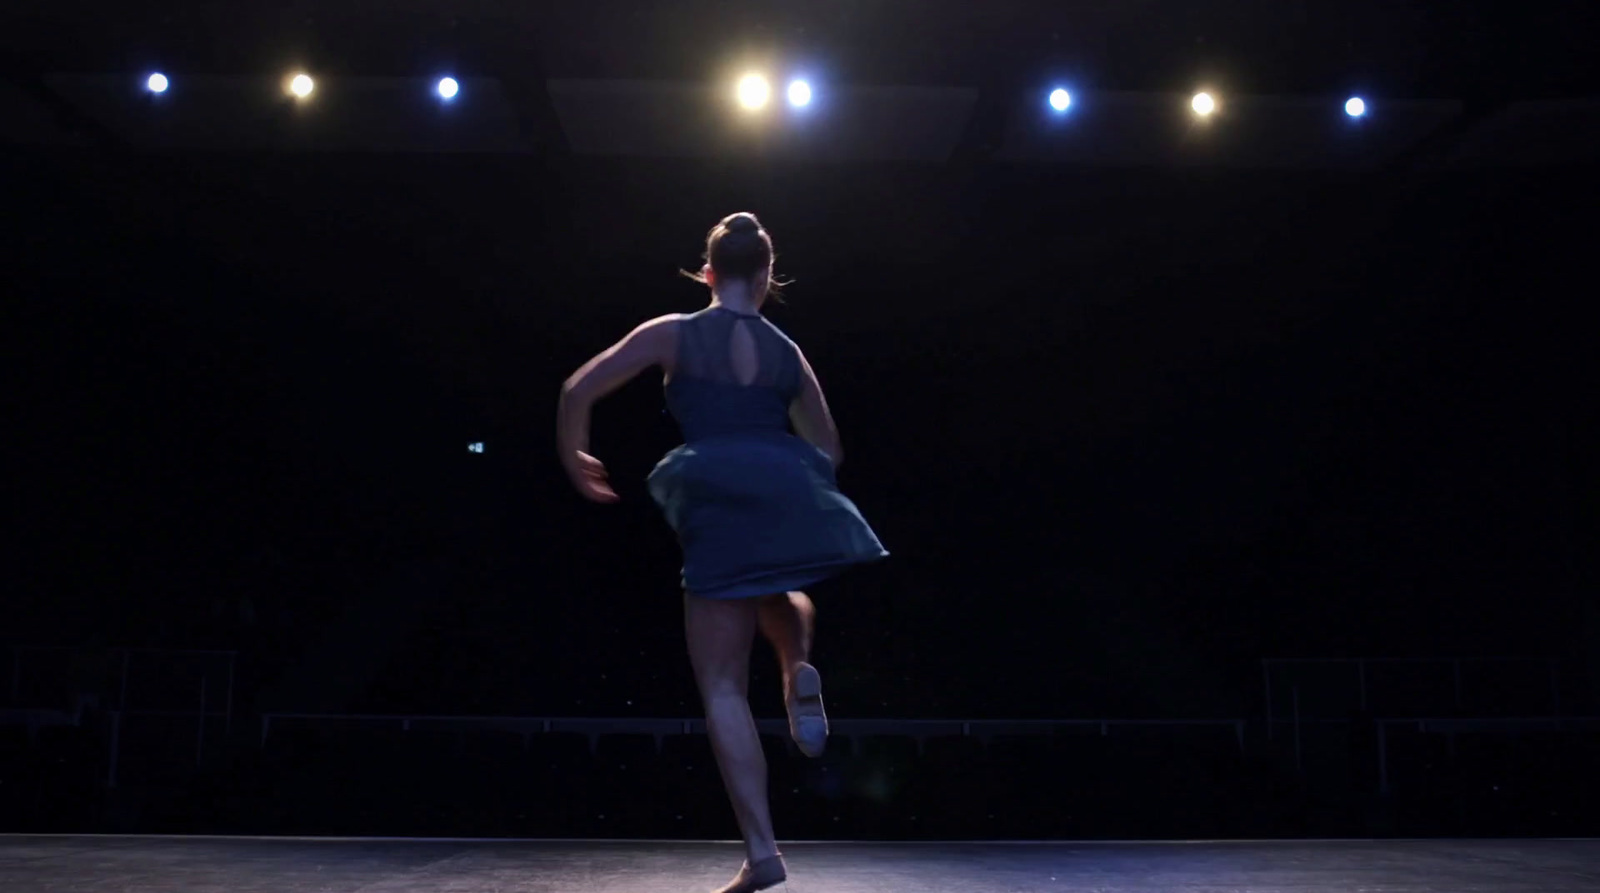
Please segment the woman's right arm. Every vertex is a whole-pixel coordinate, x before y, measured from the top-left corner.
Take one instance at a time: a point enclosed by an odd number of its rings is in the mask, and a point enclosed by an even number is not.
[[[842,461],[842,447],[837,429],[816,376],[803,354],[797,351],[801,370],[800,390],[790,407],[790,420],[797,434],[827,454],[836,468]]]
[[[676,356],[678,314],[658,318],[643,324],[612,346],[585,363],[563,383],[559,400],[557,424],[558,451],[564,467],[583,494],[598,501],[612,501],[616,497],[605,482],[604,467],[589,454],[590,419],[593,405],[651,366],[670,367]]]

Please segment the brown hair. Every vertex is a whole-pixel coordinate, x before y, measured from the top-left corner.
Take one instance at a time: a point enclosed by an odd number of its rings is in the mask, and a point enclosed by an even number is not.
[[[739,212],[728,216],[711,229],[707,237],[704,258],[719,279],[751,279],[764,270],[769,270],[768,295],[781,302],[780,288],[788,283],[779,281],[769,272],[775,256],[771,237],[753,213]],[[702,273],[681,271],[685,276],[703,284],[709,284]]]

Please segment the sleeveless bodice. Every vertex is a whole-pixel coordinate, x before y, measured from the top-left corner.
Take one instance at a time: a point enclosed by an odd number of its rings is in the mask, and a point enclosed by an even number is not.
[[[741,314],[723,307],[712,307],[684,317],[679,324],[678,352],[675,369],[665,389],[668,408],[689,443],[714,438],[744,435],[789,433],[789,408],[800,388],[800,367],[797,350],[792,341],[762,316]],[[753,340],[755,373],[747,383],[736,373],[731,351],[736,327],[743,326]]]

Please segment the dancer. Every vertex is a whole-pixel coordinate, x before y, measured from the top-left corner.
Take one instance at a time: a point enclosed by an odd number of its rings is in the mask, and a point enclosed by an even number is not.
[[[768,803],[766,762],[748,703],[749,654],[757,628],[771,642],[780,661],[791,735],[802,753],[819,757],[826,743],[827,725],[817,669],[809,663],[816,609],[801,589],[852,566],[888,556],[870,527],[836,485],[835,470],[841,459],[839,436],[814,373],[796,345],[760,313],[774,287],[772,239],[753,215],[739,212],[722,220],[708,235],[704,267],[694,278],[711,288],[711,303],[698,313],[663,316],[645,323],[574,372],[562,389],[557,436],[561,461],[581,495],[601,503],[617,501],[603,464],[589,453],[591,406],[651,366],[664,369],[667,404],[687,442],[667,454],[648,477],[649,490],[682,546],[687,645],[707,719],[709,737],[745,843],[747,859],[738,876],[718,893],[764,890],[786,880],[786,869],[774,837]]]

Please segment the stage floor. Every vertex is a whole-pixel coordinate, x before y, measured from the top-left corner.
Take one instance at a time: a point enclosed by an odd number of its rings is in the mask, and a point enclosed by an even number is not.
[[[846,844],[832,843],[789,844],[785,848],[794,893],[1031,893],[1037,891],[1261,893],[1508,893],[1571,893],[1600,890],[1600,841],[1489,841]],[[734,844],[360,839],[40,836],[0,836],[0,891],[98,893],[387,893],[704,893],[729,880],[742,859]]]

